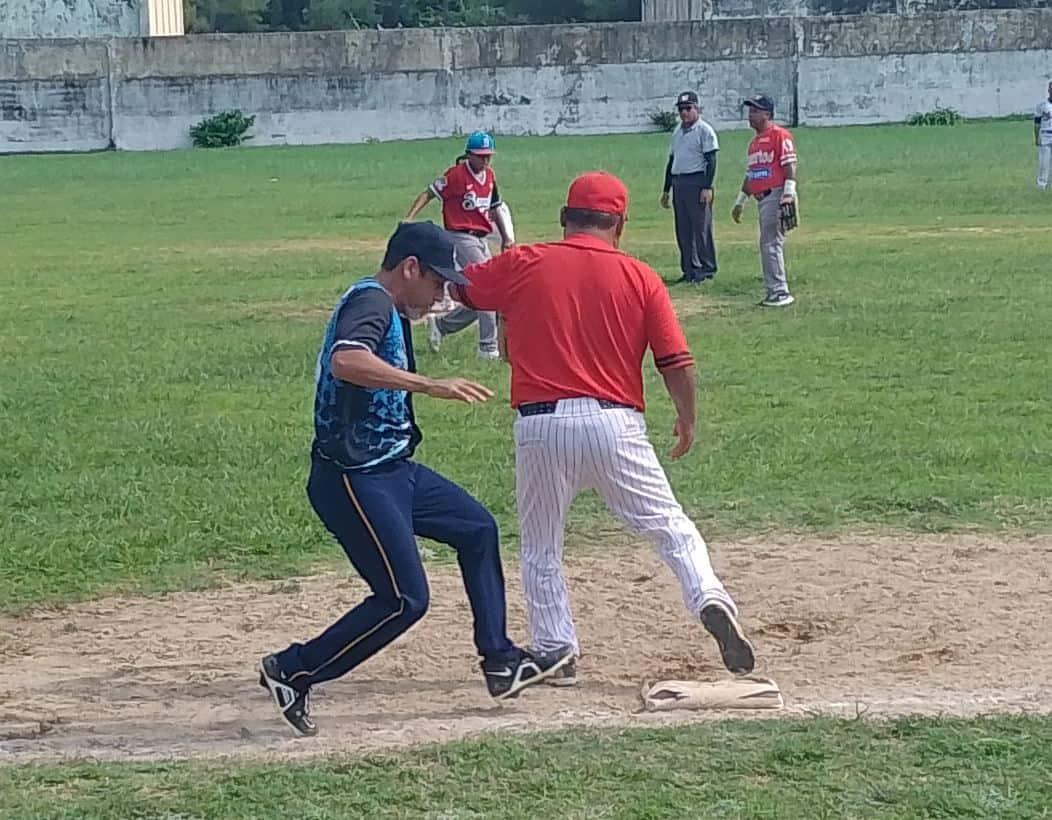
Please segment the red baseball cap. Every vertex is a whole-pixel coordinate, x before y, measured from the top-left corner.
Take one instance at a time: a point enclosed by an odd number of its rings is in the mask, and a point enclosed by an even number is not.
[[[628,203],[628,190],[620,179],[609,173],[596,171],[583,174],[577,177],[569,187],[566,208],[586,210],[623,216],[627,213]]]

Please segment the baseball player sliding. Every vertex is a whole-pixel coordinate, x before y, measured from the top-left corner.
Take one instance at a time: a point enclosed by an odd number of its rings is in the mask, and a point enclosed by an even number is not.
[[[663,281],[653,269],[617,249],[626,223],[628,195],[624,184],[614,176],[597,172],[582,175],[572,182],[561,218],[565,238],[561,242],[519,246],[465,271],[471,284],[450,287],[452,297],[474,309],[499,311],[507,325],[507,351],[511,366],[511,403],[518,413],[514,428],[523,582],[533,646],[537,652],[580,650],[562,565],[565,515],[578,492],[593,487],[626,526],[650,538],[680,583],[687,610],[716,638],[725,666],[734,673],[749,673],[754,667],[754,651],[737,623],[735,604],[714,571],[702,536],[680,506],[647,436],[641,366],[649,347],[677,411],[673,459],[689,453],[695,437],[695,377],[693,360]],[[576,663],[564,665],[549,681],[567,686],[576,682]]]

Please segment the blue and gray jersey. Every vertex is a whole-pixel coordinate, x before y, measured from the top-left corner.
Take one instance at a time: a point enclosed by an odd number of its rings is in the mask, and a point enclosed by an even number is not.
[[[316,369],[315,430],[313,452],[347,470],[361,470],[412,456],[422,437],[414,419],[411,396],[404,390],[368,389],[336,379],[331,370],[331,357],[337,350],[358,347],[369,351],[393,367],[415,373],[409,323],[398,314],[390,296],[374,278],[366,278],[353,285],[341,298],[327,326]]]

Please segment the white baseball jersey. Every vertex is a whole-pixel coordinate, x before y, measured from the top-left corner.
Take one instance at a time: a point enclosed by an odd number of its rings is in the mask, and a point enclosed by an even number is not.
[[[1045,146],[1052,145],[1052,101],[1045,99],[1037,107],[1035,113],[1035,119],[1040,120],[1038,141],[1040,145]]]

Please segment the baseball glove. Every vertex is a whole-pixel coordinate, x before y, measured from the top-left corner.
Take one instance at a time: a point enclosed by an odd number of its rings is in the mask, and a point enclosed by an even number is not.
[[[789,202],[782,202],[780,206],[780,219],[783,231],[788,232],[799,226],[797,204],[794,200]]]

